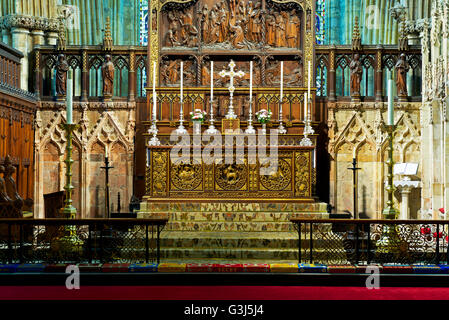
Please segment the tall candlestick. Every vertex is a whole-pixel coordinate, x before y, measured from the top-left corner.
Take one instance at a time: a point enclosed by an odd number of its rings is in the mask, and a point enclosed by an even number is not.
[[[211,61],[211,68],[210,72],[211,78],[210,95],[210,100],[213,101],[213,81],[214,77],[213,70],[214,69],[213,65],[214,65],[213,61]]]
[[[304,120],[306,120],[307,116],[307,111],[308,105],[307,107],[308,101],[308,95],[306,91],[304,94]]]
[[[66,98],[67,103],[66,108],[66,118],[67,124],[72,124],[72,120],[73,102],[73,95],[72,90],[73,92],[73,87],[72,70],[69,70],[68,73]]]
[[[393,125],[394,123],[394,107],[393,88],[393,80],[389,79],[388,82],[388,125]]]
[[[311,61],[309,61],[308,64],[308,97],[312,96],[311,95],[310,90],[311,92]]]
[[[252,87],[253,77],[253,61],[250,61],[250,96],[249,98],[251,103],[252,101],[252,93],[253,85]]]
[[[156,62],[153,62],[153,119],[156,119],[156,106],[157,102],[156,91]]]
[[[281,104],[282,106],[283,94],[283,61],[281,61],[281,68],[280,85],[280,98]]]
[[[181,67],[180,74],[180,101],[182,105],[183,99],[183,61],[181,61],[181,65],[180,69]]]

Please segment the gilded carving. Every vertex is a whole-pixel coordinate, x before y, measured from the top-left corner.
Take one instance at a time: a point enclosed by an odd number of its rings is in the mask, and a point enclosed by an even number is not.
[[[168,153],[164,151],[152,151],[151,155],[152,161],[152,192],[153,196],[166,196],[168,191],[167,188],[167,179],[168,157]]]
[[[261,187],[263,186],[266,190],[270,190],[274,191],[279,190],[284,190],[291,186],[292,177],[292,173],[291,164],[289,159],[279,159],[277,168],[271,170],[268,175],[261,175],[260,178]],[[269,163],[263,166],[268,169]]]
[[[199,189],[201,186],[203,178],[202,173],[202,165],[186,164],[182,164],[178,164],[172,165],[170,170],[171,180],[172,186],[175,187],[171,190],[181,190],[190,191]]]
[[[311,197],[311,187],[310,183],[311,179],[310,172],[310,152],[295,152],[295,186],[294,190],[295,192],[295,196],[300,197]]]
[[[216,185],[219,190],[227,190],[232,191],[241,190],[245,190],[247,185],[248,174],[248,170],[246,165],[242,164],[221,164],[215,166],[215,179]]]

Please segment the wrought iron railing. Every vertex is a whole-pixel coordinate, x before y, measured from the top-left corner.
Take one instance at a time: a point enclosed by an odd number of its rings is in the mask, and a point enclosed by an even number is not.
[[[76,219],[72,220],[64,219],[0,219],[0,262],[5,263],[64,263],[68,262],[87,263],[101,263],[114,262],[118,263],[135,262],[160,262],[160,233],[168,219]]]
[[[449,229],[449,221],[441,220],[371,220],[367,219],[359,220],[334,219],[326,220],[314,220],[292,219],[298,233],[298,262],[303,263],[352,264],[388,263],[403,264],[430,264],[449,263],[448,239]]]

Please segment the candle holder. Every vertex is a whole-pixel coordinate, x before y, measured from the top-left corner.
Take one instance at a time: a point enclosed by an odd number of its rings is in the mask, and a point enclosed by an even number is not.
[[[387,204],[382,213],[385,219],[392,220],[396,219],[400,213],[394,206],[394,193],[395,189],[393,181],[393,169],[394,165],[393,156],[393,150],[394,132],[396,129],[396,125],[387,125],[383,128],[388,134],[388,158],[386,162],[388,169],[386,190],[388,194],[388,199]],[[403,241],[400,239],[396,224],[386,224],[383,226],[381,238],[377,242],[377,253],[381,254],[385,257],[386,254],[399,254],[401,251]]]
[[[72,184],[72,163],[73,165],[72,153],[73,147],[72,142],[73,132],[80,127],[78,124],[62,124],[62,126],[66,132],[66,158],[64,162],[66,163],[66,183],[64,187],[65,191],[65,206],[59,210],[61,214],[68,219],[76,219],[77,209],[73,205],[72,195],[74,187]],[[63,237],[59,239],[62,242],[78,245],[83,244],[83,241],[77,236],[75,226],[66,225],[65,228],[66,233]]]
[[[176,128],[176,133],[179,135],[187,134],[187,130],[185,128],[183,124],[184,122],[183,105],[183,100],[181,100],[180,114],[179,119],[179,125],[177,129]]]
[[[311,125],[312,121],[311,120],[311,116],[310,111],[312,104],[312,100],[310,99],[308,99],[308,101],[310,108],[307,114],[307,116],[305,116],[304,123],[305,124],[303,133],[304,137],[303,138],[300,142],[300,146],[313,146],[313,142],[312,141],[308,136],[314,134],[314,130]]]
[[[219,133],[219,131],[215,128],[214,123],[215,119],[214,121],[213,106],[213,99],[211,99],[210,102],[210,124],[208,128],[205,132],[205,133],[210,135],[214,135]]]
[[[252,111],[252,98],[250,101],[249,113],[248,120],[248,127],[245,131],[246,134],[255,134],[256,132],[252,124],[253,120],[251,119],[253,118]]]
[[[161,144],[159,138],[158,140],[157,135],[158,131],[156,123],[158,121],[155,119],[154,118],[152,124],[148,132],[150,134],[152,134],[152,138],[149,140],[148,145],[149,146],[158,146]]]
[[[279,123],[278,132],[281,134],[286,134],[287,132],[283,124],[283,118],[282,105],[283,99],[281,99],[279,103]]]

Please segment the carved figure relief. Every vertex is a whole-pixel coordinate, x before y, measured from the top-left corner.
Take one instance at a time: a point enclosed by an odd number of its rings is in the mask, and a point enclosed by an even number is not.
[[[218,165],[215,168],[215,179],[218,186],[223,190],[233,191],[237,190],[241,190],[245,187],[248,173],[246,165],[230,164]]]
[[[192,8],[188,8],[181,11],[177,11],[173,10],[169,11],[167,15],[169,27],[168,31],[165,36],[165,45],[171,47],[181,46],[184,47],[194,47],[198,46],[198,39],[199,33],[197,28],[194,24],[193,17],[193,12]]]
[[[67,78],[67,73],[69,69],[69,66],[65,57],[65,55],[61,54],[58,56],[58,60],[55,66],[56,72],[56,91],[57,95],[61,96],[65,96],[66,94]]]
[[[395,66],[396,72],[397,70],[396,84],[397,88],[398,96],[406,96],[408,95],[407,86],[407,72],[409,71],[410,67],[407,61],[406,54],[402,53],[399,58]]]
[[[351,83],[350,87],[351,91],[351,95],[360,95],[360,84],[362,79],[363,69],[362,64],[360,60],[360,55],[356,53],[353,58],[353,59],[350,64],[349,67],[351,71]]]
[[[300,29],[301,24],[300,13],[295,10],[290,11],[282,11],[271,8],[266,14],[262,13],[261,2],[238,0],[221,0],[210,8],[208,4],[204,4],[200,10],[200,14],[197,20],[193,21],[193,7],[182,10],[170,10],[165,15],[168,27],[164,33],[164,44],[168,47],[194,47],[199,45],[198,38],[200,34],[203,47],[225,49],[252,49],[265,46],[283,48],[298,48],[300,43]],[[266,27],[266,35],[264,40],[263,32]]]
[[[113,95],[114,81],[114,65],[112,61],[112,59],[110,55],[106,55],[105,60],[102,66],[103,88],[103,96],[107,97],[111,97]]]
[[[181,61],[180,59],[174,60],[168,60],[164,59],[162,62],[160,72],[162,83],[164,85],[171,86],[175,86],[180,84],[180,65]],[[196,79],[196,75],[195,64],[191,61],[184,61],[183,71],[184,75],[183,82],[184,80],[184,85],[195,85]]]
[[[284,61],[284,84],[291,85],[301,85],[303,79],[302,70],[302,66],[296,61]],[[265,81],[267,85],[272,86],[280,86],[280,64],[279,60],[274,62],[268,62],[266,66],[265,73]]]

